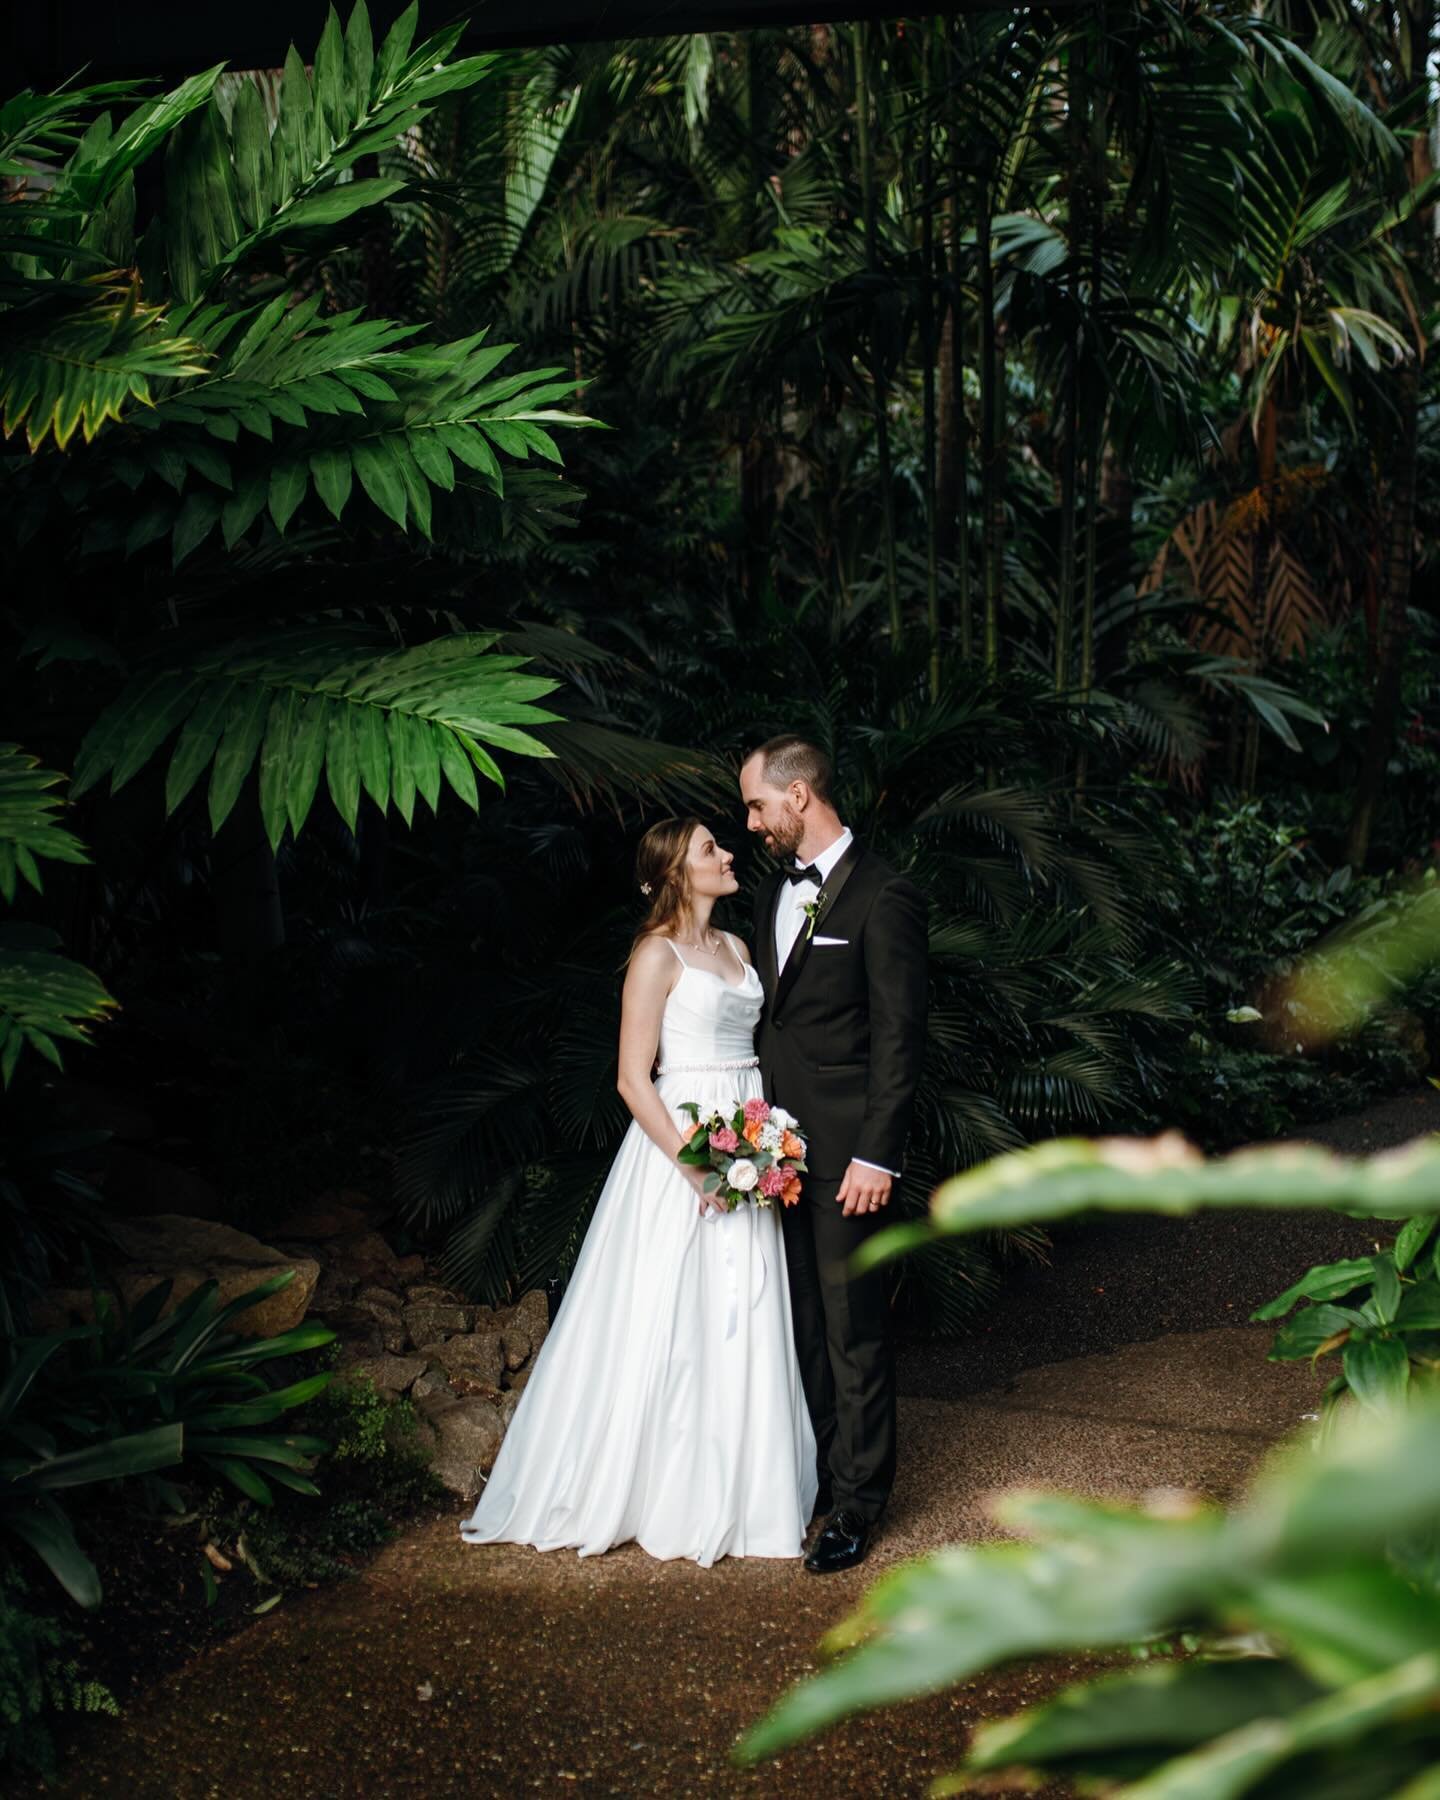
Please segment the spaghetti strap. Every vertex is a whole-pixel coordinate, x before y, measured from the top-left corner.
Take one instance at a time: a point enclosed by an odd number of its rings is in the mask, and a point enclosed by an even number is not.
[[[674,940],[668,936],[661,939],[668,944],[676,958],[680,963],[682,968],[690,966],[681,954],[679,949]]]
[[[735,959],[741,968],[743,982],[748,965],[736,946],[737,941],[732,933],[727,931],[722,933]]]

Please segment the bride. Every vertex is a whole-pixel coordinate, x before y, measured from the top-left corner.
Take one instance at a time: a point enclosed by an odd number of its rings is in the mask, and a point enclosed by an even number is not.
[[[675,1156],[693,1128],[680,1103],[698,1101],[702,1115],[762,1094],[753,1035],[762,1007],[761,982],[740,939],[709,926],[715,901],[738,891],[732,856],[700,821],[666,819],[646,832],[637,852],[637,878],[650,910],[632,946],[622,997],[618,1089],[634,1117],[602,1189],[559,1316],[538,1355],[477,1508],[459,1530],[468,1543],[507,1541],[592,1555],[632,1539],[657,1558],[689,1557],[707,1568],[722,1556],[798,1557],[817,1492],[816,1449],[793,1344],[783,1240],[777,1211],[748,1204],[730,1214],[702,1189],[703,1171],[679,1164]]]

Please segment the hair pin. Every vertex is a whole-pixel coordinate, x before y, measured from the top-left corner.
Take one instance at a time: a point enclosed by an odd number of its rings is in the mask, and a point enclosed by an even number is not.
[[[648,881],[640,883],[640,890],[642,894],[648,897],[652,891],[652,886]]]

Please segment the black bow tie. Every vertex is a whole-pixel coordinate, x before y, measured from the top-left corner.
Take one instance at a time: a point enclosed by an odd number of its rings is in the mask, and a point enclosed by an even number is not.
[[[802,867],[789,866],[784,871],[789,883],[812,882],[819,886],[823,885],[823,876],[817,865],[812,864]]]

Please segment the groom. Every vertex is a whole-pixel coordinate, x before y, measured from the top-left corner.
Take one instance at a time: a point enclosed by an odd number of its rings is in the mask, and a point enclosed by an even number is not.
[[[809,1148],[801,1201],[782,1213],[797,1354],[817,1444],[817,1515],[829,1515],[804,1564],[814,1574],[844,1569],[860,1562],[889,1495],[895,1472],[895,1381],[885,1277],[879,1270],[856,1276],[845,1266],[852,1252],[881,1225],[901,1170],[904,1142],[923,1054],[927,987],[926,902],[914,885],[854,839],[831,801],[831,765],[822,751],[797,735],[781,735],[753,750],[740,769],[748,827],[783,864],[757,891],[754,954],[767,998],[758,1047],[766,1097],[797,1115]]]

